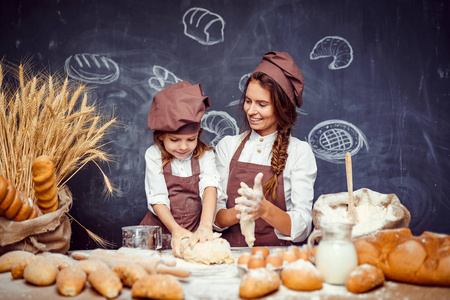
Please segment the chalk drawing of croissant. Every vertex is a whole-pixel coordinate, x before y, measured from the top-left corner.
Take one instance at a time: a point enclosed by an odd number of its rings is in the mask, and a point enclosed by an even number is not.
[[[357,154],[365,145],[368,152],[369,148],[366,137],[362,131],[354,125],[343,120],[330,120],[324,121],[316,125],[310,132],[308,136],[308,141],[316,157],[326,161],[338,164],[345,163],[345,155],[347,151],[353,156]]]
[[[224,31],[225,23],[223,19],[220,15],[213,13],[203,8],[193,7],[186,11],[183,17],[182,21],[184,25],[184,34],[189,37],[195,40],[204,45],[213,45],[224,41]]]
[[[182,81],[181,79],[180,79],[171,72],[168,70],[160,66],[155,65],[153,68],[153,72],[154,76],[149,79],[148,82],[150,87],[155,89],[158,91],[160,91],[166,87],[175,83]]]
[[[89,83],[104,84],[108,84],[117,80],[120,75],[120,70],[117,63],[107,57],[97,54],[81,53],[83,54],[76,54],[71,56],[66,59],[64,69],[68,76],[74,79]]]
[[[312,52],[310,54],[310,60],[316,60],[320,58],[333,57],[333,61],[327,67],[332,70],[342,69],[348,67],[351,63],[353,59],[353,51],[351,46],[349,42],[345,39],[341,37],[337,36],[327,36],[318,41],[313,48]]]
[[[227,113],[222,111],[209,111],[204,114],[201,121],[201,126],[204,130],[208,132],[216,135],[215,137],[209,144],[214,147],[224,136],[229,135],[235,135],[239,132],[239,128],[234,118]]]

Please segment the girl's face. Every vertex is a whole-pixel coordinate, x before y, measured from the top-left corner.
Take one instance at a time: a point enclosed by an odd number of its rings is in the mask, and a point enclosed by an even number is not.
[[[170,134],[166,133],[162,139],[163,144],[166,151],[178,159],[183,159],[187,157],[191,153],[195,150],[198,142],[198,133],[190,134]]]
[[[273,101],[271,97],[270,92],[266,89],[257,81],[251,81],[248,85],[245,98],[244,106],[244,110],[247,116],[248,121],[251,128],[256,131],[259,135],[264,136],[273,133],[277,130],[277,120],[274,111]]]

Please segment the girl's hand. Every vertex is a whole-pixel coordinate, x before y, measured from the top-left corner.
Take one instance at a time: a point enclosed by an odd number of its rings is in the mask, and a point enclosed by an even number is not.
[[[236,204],[235,209],[239,212],[237,217],[247,221],[255,220],[259,218],[264,216],[266,212],[266,200],[263,194],[262,181],[263,173],[258,173],[254,180],[254,184],[253,188],[248,187],[244,182],[241,182],[241,187],[237,192],[242,196],[235,199]]]
[[[211,227],[205,226],[200,225],[190,239],[190,247],[193,248],[198,242],[202,243],[208,241],[210,241],[214,239],[213,232]]]
[[[181,241],[185,239],[189,239],[192,237],[192,233],[189,231],[181,227],[178,228],[172,231],[172,235],[171,246],[175,257],[183,258],[182,257],[182,253],[184,252],[186,243],[182,243]]]

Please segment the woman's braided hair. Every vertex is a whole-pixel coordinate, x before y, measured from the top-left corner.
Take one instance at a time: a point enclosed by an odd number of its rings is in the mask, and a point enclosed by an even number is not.
[[[248,130],[251,128],[249,124],[243,108],[245,101],[245,96],[248,85],[251,81],[260,83],[263,88],[267,89],[270,93],[273,101],[274,113],[276,117],[278,126],[277,127],[278,133],[273,145],[272,150],[271,169],[274,173],[272,177],[267,180],[263,188],[265,196],[271,195],[273,199],[276,199],[276,191],[278,184],[277,178],[285,168],[286,163],[288,156],[287,150],[292,126],[296,123],[297,115],[296,107],[276,81],[264,73],[260,72],[254,72],[247,82],[241,100],[240,108],[240,113],[243,114],[244,125],[243,130]]]

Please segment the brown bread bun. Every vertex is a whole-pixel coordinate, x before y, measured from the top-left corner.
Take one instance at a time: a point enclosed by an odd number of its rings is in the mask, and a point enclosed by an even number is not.
[[[364,293],[373,289],[374,288],[383,284],[385,280],[384,274],[383,274],[382,270],[374,266],[367,264],[362,264],[357,267],[353,270],[349,274],[346,281],[346,286],[349,291],[353,293]]]

